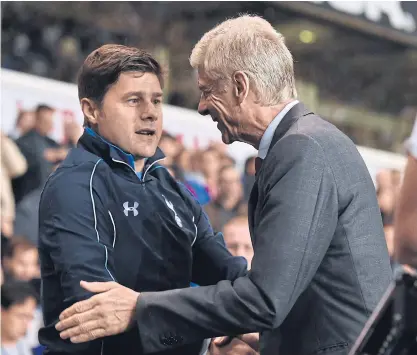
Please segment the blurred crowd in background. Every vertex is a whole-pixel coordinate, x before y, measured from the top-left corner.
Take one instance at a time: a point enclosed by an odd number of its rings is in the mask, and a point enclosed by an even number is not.
[[[336,125],[358,144],[375,148],[401,152],[404,139],[410,134],[416,111],[417,87],[416,50],[405,44],[381,39],[299,13],[289,5],[279,7],[271,2],[176,2],[172,3],[158,2],[105,2],[2,2],[2,40],[1,67],[68,82],[75,82],[77,70],[88,53],[105,43],[117,43],[136,46],[150,50],[169,70],[166,90],[167,104],[196,109],[198,93],[194,74],[188,64],[188,57],[192,47],[203,33],[225,18],[245,11],[262,15],[283,33],[294,56],[298,90],[303,101],[313,110]],[[20,111],[12,131],[1,133],[1,323],[1,345],[7,354],[28,354],[41,351],[36,334],[42,323],[42,311],[39,304],[40,276],[37,247],[38,205],[44,182],[76,143],[84,129],[73,120],[64,121],[64,142],[57,143],[48,136],[53,124],[54,107],[40,103],[30,111]],[[216,143],[203,150],[187,150],[177,138],[164,132],[159,145],[167,157],[162,163],[176,179],[183,182],[203,206],[215,230],[223,233],[228,248],[234,254],[246,257],[250,265],[253,253],[247,219],[247,203],[255,177],[254,156],[246,161],[243,174],[236,166],[234,158],[228,155],[225,144]],[[376,189],[389,252],[393,254],[393,218],[401,180],[401,171],[387,169],[379,171],[376,177]]]
[[[287,45],[295,58],[295,71],[299,96],[313,110],[339,127],[357,144],[402,153],[402,142],[410,131],[416,114],[417,86],[416,49],[405,41],[390,40],[351,28],[348,16],[345,23],[337,24],[331,16],[327,2],[266,2],[116,2],[29,2],[17,2],[2,3],[2,41],[1,66],[5,68],[71,83],[76,82],[77,72],[85,57],[93,50],[106,43],[116,43],[144,48],[153,54],[168,71],[165,87],[165,103],[192,109],[197,107],[199,96],[195,74],[187,62],[191,50],[202,34],[226,18],[244,12],[259,14],[269,21],[285,36]],[[411,2],[402,4],[410,10],[414,8],[417,15],[417,7]],[[381,18],[379,33],[387,21],[384,14]],[[369,8],[369,12],[378,13],[378,8]],[[383,6],[369,2],[366,6]],[[399,10],[394,8],[393,13],[398,15]],[[305,12],[315,13],[315,17]]]
[[[1,132],[1,186],[2,278],[2,347],[33,348],[39,347],[37,340],[37,331],[43,322],[39,305],[40,275],[37,246],[38,232],[38,207],[43,187],[48,177],[65,157],[68,152],[77,142],[84,129],[74,121],[67,121],[64,126],[64,144],[59,144],[48,136],[53,124],[54,108],[40,103],[34,111],[21,111],[17,118],[14,130],[8,136]],[[243,174],[236,168],[234,159],[226,153],[226,144],[216,143],[202,150],[190,150],[185,148],[179,140],[165,132],[160,140],[160,147],[167,157],[161,162],[177,180],[183,183],[203,206],[216,232],[223,232],[226,244],[232,254],[244,256],[250,265],[253,253],[247,218],[247,203],[255,175],[254,156],[247,160]]]
[[[83,131],[82,127],[74,121],[67,121],[64,127],[65,143],[61,145],[47,136],[53,124],[54,108],[41,104],[33,111],[22,111],[16,119],[15,129],[7,136],[1,133],[1,177],[2,287],[1,291],[2,305],[2,347],[7,347],[14,344],[14,347],[41,349],[37,340],[37,332],[42,323],[42,313],[39,305],[40,275],[37,246],[38,218],[38,206],[43,186],[48,177],[65,157],[69,149],[76,144]],[[222,232],[227,246],[232,254],[246,257],[249,266],[253,255],[247,216],[247,204],[255,177],[255,157],[247,158],[243,174],[236,168],[234,159],[226,153],[226,146],[222,143],[215,143],[203,150],[187,150],[178,139],[164,132],[159,145],[167,157],[161,162],[175,178],[184,184],[202,205],[216,232]],[[388,247],[391,257],[393,254],[393,244],[394,233],[393,226],[395,206],[401,184],[401,171],[385,169],[378,172],[376,179],[376,189]]]

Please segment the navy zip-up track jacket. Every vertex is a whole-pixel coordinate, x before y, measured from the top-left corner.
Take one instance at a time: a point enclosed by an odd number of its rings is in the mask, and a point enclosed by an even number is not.
[[[154,157],[147,159],[142,174],[135,173],[133,157],[106,141],[87,127],[76,148],[72,149],[64,161],[48,180],[41,197],[39,213],[39,247],[42,283],[42,303],[45,325],[39,332],[39,341],[48,348],[46,354],[127,354],[142,354],[138,327],[134,328],[123,334],[81,344],[73,344],[68,340],[62,340],[54,327],[61,312],[74,303],[92,295],[80,287],[80,281],[115,281],[136,291],[158,291],[189,287],[191,282],[201,285],[215,284],[221,280],[233,280],[245,274],[248,267],[244,258],[234,257],[226,250],[222,234],[215,235],[202,208],[185,187],[174,180],[166,169],[157,163],[164,157],[159,148]],[[176,348],[160,354],[198,354],[201,343]]]

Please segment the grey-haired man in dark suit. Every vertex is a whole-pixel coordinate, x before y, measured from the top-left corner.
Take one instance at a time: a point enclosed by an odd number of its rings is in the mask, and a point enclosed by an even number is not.
[[[252,267],[248,274],[233,281],[221,281],[217,285],[160,292],[133,294],[117,284],[82,284],[88,289],[99,294],[64,311],[58,326],[62,337],[81,342],[121,332],[137,321],[144,351],[149,353],[174,348],[179,345],[210,337],[260,332],[260,350],[262,354],[298,355],[309,354],[347,354],[392,279],[390,263],[374,187],[366,167],[354,143],[336,128],[313,113],[297,100],[292,57],[281,36],[268,22],[258,17],[243,16],[224,22],[203,36],[192,52],[190,62],[198,71],[198,83],[202,93],[198,111],[204,115],[209,114],[217,124],[224,142],[243,141],[258,148],[257,176],[249,202],[249,221],[254,251]],[[123,306],[118,306],[120,298],[124,300]]]

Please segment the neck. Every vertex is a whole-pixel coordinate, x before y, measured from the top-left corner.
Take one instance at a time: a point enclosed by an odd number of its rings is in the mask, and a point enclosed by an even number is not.
[[[7,334],[2,328],[1,337],[1,344],[2,346],[11,347],[16,345],[17,344],[17,340],[14,339],[10,337],[9,338]]]
[[[145,159],[139,159],[135,161],[135,171],[137,172],[141,172],[143,169],[145,161]]]
[[[39,135],[43,136],[47,136],[47,132],[46,134],[42,129],[43,128],[37,127],[35,125],[35,130]]]
[[[242,134],[241,141],[249,144],[258,149],[262,138],[266,130],[270,124],[279,113],[291,102],[296,99],[290,99],[281,104],[273,106],[259,106],[254,110],[253,115],[252,123],[248,127],[247,131]]]

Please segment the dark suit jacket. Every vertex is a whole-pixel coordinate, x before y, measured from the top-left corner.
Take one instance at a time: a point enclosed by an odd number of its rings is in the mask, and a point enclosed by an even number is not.
[[[296,104],[285,116],[277,127],[271,146],[258,175],[249,202],[249,220],[254,252],[251,272],[233,282],[224,280],[213,286],[142,294],[137,303],[137,317],[142,343],[146,351],[151,352],[209,337],[261,331],[261,354],[299,355],[308,354],[346,354],[358,335],[392,279],[392,273],[374,186],[366,167],[354,143],[335,127],[309,111],[301,104]]]
[[[20,202],[28,193],[38,188],[42,188],[52,171],[54,164],[46,160],[44,157],[45,150],[49,148],[60,148],[59,144],[49,137],[40,135],[37,131],[33,130],[16,140],[17,145],[25,157],[28,164],[28,170],[24,175],[17,178],[12,181],[16,204]]]

